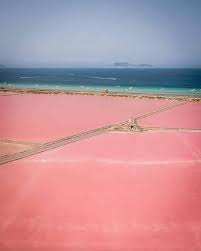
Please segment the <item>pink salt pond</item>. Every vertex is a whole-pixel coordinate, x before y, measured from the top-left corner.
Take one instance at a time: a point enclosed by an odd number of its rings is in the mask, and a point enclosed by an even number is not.
[[[200,182],[201,176],[201,156],[200,149],[201,135],[192,133],[164,132],[146,132],[141,134],[121,133],[110,133],[101,135],[7,164],[0,169],[0,196],[1,200],[0,215],[0,242],[3,248],[18,248],[16,250],[134,250],[199,250],[201,239],[201,186]]]
[[[178,250],[186,251],[201,250],[201,132],[185,131],[149,131],[145,132],[109,132],[15,161],[0,166],[0,250],[29,251],[93,251]],[[140,116],[161,108],[180,103],[178,101],[118,98],[114,97],[54,95],[25,95],[0,97],[0,105],[5,108],[0,112],[0,139],[41,142],[67,136],[109,124],[127,120],[131,116]],[[146,126],[189,127],[200,128],[200,103],[193,103],[175,107],[170,110],[139,120],[140,125]],[[15,153],[11,148],[9,154]]]

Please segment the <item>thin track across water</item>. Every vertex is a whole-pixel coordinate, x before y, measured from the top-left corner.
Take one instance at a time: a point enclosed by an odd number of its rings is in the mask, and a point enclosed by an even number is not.
[[[124,126],[128,124],[128,121],[126,121],[116,124],[112,124],[108,125],[88,131],[74,135],[66,137],[56,140],[52,141],[42,144],[34,144],[32,148],[19,153],[13,154],[8,156],[4,156],[0,158],[0,165],[5,164],[9,162],[24,158],[30,156],[43,152],[69,144],[78,141],[91,137],[111,131],[117,126]],[[188,103],[192,101],[187,101],[185,102],[179,103],[169,106],[164,107],[156,110],[137,117],[135,117],[136,121],[143,118],[154,115],[161,112],[169,110],[178,106],[187,104]],[[181,130],[196,131],[200,131],[200,129],[176,128],[162,128],[150,127],[148,128],[142,128],[143,130],[141,131],[152,130],[177,130],[177,131]]]

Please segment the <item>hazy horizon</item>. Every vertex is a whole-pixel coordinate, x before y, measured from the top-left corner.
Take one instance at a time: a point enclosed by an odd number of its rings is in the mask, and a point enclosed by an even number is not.
[[[17,1],[13,0],[0,0],[0,31],[1,35],[0,46],[0,63],[8,67],[48,68],[85,67],[111,67],[114,62],[127,62],[135,64],[150,64],[155,67],[174,68],[201,68],[201,1],[197,0],[171,0],[167,1],[159,0],[119,0],[97,1],[87,0],[83,1],[79,0],[21,0]]]
[[[0,67],[0,69],[77,69],[75,68],[80,69],[102,69],[136,69],[140,68],[147,69],[193,69],[197,70],[196,69],[200,70],[201,68],[201,66],[162,66],[144,67],[118,67],[101,65],[85,65],[87,64],[79,65],[80,64],[70,65],[53,66],[51,65],[41,66],[37,65],[33,66],[34,65],[3,65],[2,63],[3,67]]]

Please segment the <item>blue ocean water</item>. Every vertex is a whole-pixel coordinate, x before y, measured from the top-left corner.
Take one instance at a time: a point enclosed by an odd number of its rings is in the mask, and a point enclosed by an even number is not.
[[[88,91],[93,90],[104,90],[125,92],[150,93],[177,93],[192,95],[201,95],[201,69],[161,68],[57,68],[53,69],[51,68],[47,69],[43,68],[40,69],[36,68],[28,68],[24,69],[20,68],[0,68],[0,86],[15,86],[21,88],[40,88],[74,90],[84,90]]]

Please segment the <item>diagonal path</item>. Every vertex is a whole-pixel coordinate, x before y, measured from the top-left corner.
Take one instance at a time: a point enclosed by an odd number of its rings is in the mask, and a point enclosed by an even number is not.
[[[156,110],[145,114],[137,117],[134,119],[138,120],[154,115],[160,113],[174,108],[178,106],[184,105],[191,102],[192,101],[188,101],[180,103],[179,103],[172,105],[168,106],[158,109],[156,109]]]
[[[92,130],[78,134],[68,137],[60,139],[33,147],[32,149],[28,150],[18,153],[5,157],[0,158],[0,165],[13,161],[24,158],[30,156],[46,151],[68,144],[81,140],[98,135],[104,133],[106,133],[109,128],[114,125],[110,125],[106,126]]]

